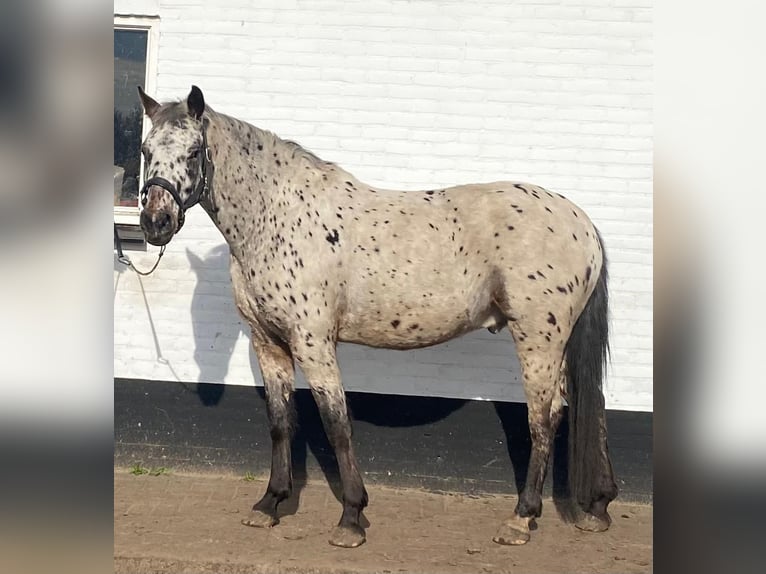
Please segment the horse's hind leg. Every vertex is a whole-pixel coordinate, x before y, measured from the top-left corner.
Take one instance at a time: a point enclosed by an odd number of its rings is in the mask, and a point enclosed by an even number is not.
[[[503,522],[493,540],[501,544],[518,545],[527,543],[530,538],[530,524],[542,513],[542,489],[546,474],[552,442],[562,414],[561,381],[561,372],[563,347],[544,341],[536,343],[525,338],[518,349],[528,406],[528,419],[532,441],[532,448],[525,485],[521,493],[513,517]],[[520,341],[517,333],[512,331],[518,345]]]
[[[293,398],[294,388],[294,368],[292,355],[286,345],[254,330],[252,337],[253,345],[258,358],[265,386],[272,447],[271,474],[265,495],[254,506],[248,517],[241,521],[246,526],[269,527],[278,523],[277,508],[279,503],[290,496],[292,490],[291,443],[294,430],[295,411]]]
[[[359,471],[352,445],[352,429],[347,407],[345,395],[341,382],[334,344],[329,343],[321,344],[315,343],[311,346],[303,345],[295,349],[295,355],[310,387],[320,413],[325,431],[334,450],[339,468],[342,490],[343,513],[339,522],[331,534],[329,543],[335,546],[353,548],[365,543],[366,537],[364,529],[360,524],[361,512],[368,504],[368,496]],[[324,337],[314,336],[313,341],[321,341]]]

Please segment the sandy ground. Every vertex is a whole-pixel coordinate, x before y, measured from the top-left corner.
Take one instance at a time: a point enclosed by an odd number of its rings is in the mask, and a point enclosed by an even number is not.
[[[240,522],[266,487],[263,479],[249,481],[234,476],[190,475],[133,476],[125,469],[114,469],[114,538],[115,572],[137,574],[160,573],[334,573],[357,572],[401,573],[562,572],[617,573],[650,572],[652,568],[652,507],[614,503],[609,507],[614,523],[607,533],[585,533],[561,521],[550,499],[544,502],[544,511],[528,545],[518,547],[500,546],[490,540],[501,520],[512,513],[516,497],[474,497],[368,486],[370,505],[364,514],[371,525],[367,528],[367,543],[356,549],[338,549],[327,544],[328,534],[339,518],[341,507],[325,482],[310,482],[300,493],[279,507],[285,515],[278,526],[265,530],[242,526]]]

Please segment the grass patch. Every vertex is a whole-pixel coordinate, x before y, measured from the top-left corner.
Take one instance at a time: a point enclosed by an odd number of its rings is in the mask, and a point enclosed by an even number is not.
[[[129,473],[135,476],[147,475],[154,476],[166,475],[170,473],[170,470],[165,467],[154,467],[150,469],[146,467],[141,463],[136,463],[129,471]]]
[[[149,473],[149,470],[140,463],[138,463],[133,466],[129,472],[133,475],[136,476],[144,475]]]

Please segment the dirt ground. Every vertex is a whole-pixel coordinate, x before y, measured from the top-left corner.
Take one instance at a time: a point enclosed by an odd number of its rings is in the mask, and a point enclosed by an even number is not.
[[[650,572],[652,568],[652,507],[614,503],[609,507],[614,522],[609,532],[598,534],[582,532],[560,520],[551,501],[545,501],[543,513],[528,545],[512,547],[492,543],[492,537],[501,520],[512,513],[516,497],[475,497],[368,486],[370,505],[364,513],[369,522],[366,544],[353,550],[336,548],[326,543],[330,531],[339,518],[341,507],[325,482],[310,482],[301,492],[297,512],[283,516],[278,526],[265,530],[243,526],[239,523],[266,487],[263,479],[249,481],[233,476],[190,475],[132,476],[127,469],[114,469],[114,556],[116,573],[215,573],[219,574],[272,573],[339,574],[349,572],[380,573],[434,573],[455,574],[488,572],[541,573],[559,572],[618,573]],[[279,510],[295,511],[297,499],[294,495]]]

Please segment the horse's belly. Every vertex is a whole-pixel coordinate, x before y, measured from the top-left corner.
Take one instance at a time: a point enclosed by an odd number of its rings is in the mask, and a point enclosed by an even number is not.
[[[496,311],[488,301],[474,299],[474,305],[468,306],[465,299],[434,295],[433,297],[420,301],[402,300],[380,305],[371,303],[353,307],[347,310],[341,321],[338,336],[341,341],[385,348],[410,349],[425,347],[441,343],[484,326],[492,326],[498,323]]]
[[[476,328],[466,324],[446,325],[439,329],[423,328],[416,322],[413,326],[407,325],[394,327],[392,323],[388,325],[381,323],[368,322],[354,327],[339,330],[339,341],[366,345],[372,347],[395,349],[413,349],[431,346],[444,342],[461,335]]]

